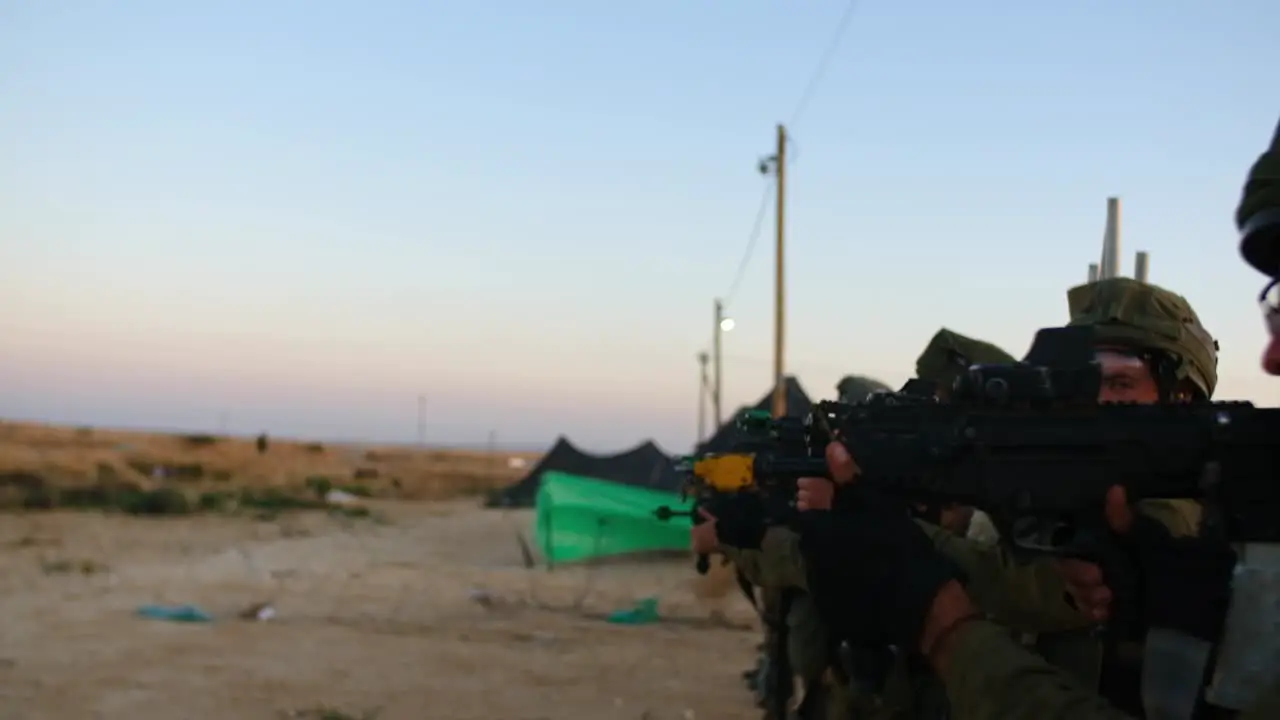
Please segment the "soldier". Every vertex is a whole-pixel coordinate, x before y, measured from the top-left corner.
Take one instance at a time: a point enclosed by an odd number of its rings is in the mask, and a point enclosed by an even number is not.
[[[852,699],[831,681],[828,672],[831,668],[832,643],[806,592],[805,568],[799,557],[797,536],[787,527],[765,527],[749,508],[752,498],[743,498],[717,509],[719,516],[700,509],[704,521],[692,529],[693,549],[698,553],[721,552],[732,561],[744,578],[762,590],[762,616],[766,623],[766,649],[785,636],[786,669],[771,665],[777,658],[765,657],[764,670],[756,680],[757,700],[767,708],[777,701],[776,673],[792,674],[799,677],[804,686],[804,712],[806,717],[839,720],[849,717]]]
[[[960,537],[974,512],[971,508],[950,507],[937,512],[917,507],[923,516],[920,525],[942,553],[956,563],[969,580],[969,591],[983,610],[1019,632],[1033,634],[1091,629],[1098,618],[1095,613],[1106,599],[1092,582],[1076,582],[1080,573],[1071,574],[1047,559],[1026,563],[1016,562],[1008,552],[987,538],[979,539]],[[956,379],[971,365],[1010,363],[1013,357],[994,345],[943,328],[934,336],[917,361],[917,378],[931,382],[937,390],[940,401],[946,401]],[[834,486],[826,480],[801,480],[798,506],[802,509],[830,508]]]
[[[1217,345],[1185,299],[1169,291],[1128,278],[1112,278],[1069,290],[1070,325],[1094,328],[1104,381],[1099,401],[1148,403],[1204,401],[1212,398],[1217,382]],[[1117,707],[1133,714],[1142,713],[1141,684],[1142,645],[1140,637],[1122,639],[1107,655],[1095,637],[1081,632],[1042,637],[1037,649],[1054,664],[1070,669]],[[1148,500],[1137,504],[1139,512],[1162,523],[1174,537],[1198,535],[1201,522],[1200,504],[1182,500]],[[1092,584],[1105,594],[1111,594],[1101,585],[1101,571],[1091,564],[1068,560],[1062,562],[1064,574],[1079,584]]]
[[[799,537],[788,528],[774,527],[759,535],[740,527],[742,517],[718,519],[707,513],[705,522],[694,529],[695,551],[706,552],[717,549],[730,557],[746,578],[766,592],[766,605],[778,604],[781,593],[788,593],[787,640],[790,665],[806,686],[806,710],[812,710],[816,717],[845,718],[940,717],[946,705],[941,690],[931,674],[901,659],[878,694],[856,691],[838,663],[834,663],[833,642],[807,592],[806,568],[799,552]],[[995,617],[1024,633],[1051,632],[1091,627],[1095,619],[1079,608],[1092,608],[1091,599],[1079,588],[1067,585],[1050,560],[1018,565],[1003,549],[986,542],[972,542],[961,537],[973,511],[967,508],[946,508],[927,519],[949,526],[946,530],[937,524],[921,523],[942,552],[952,558],[964,569],[980,606]],[[966,337],[945,328],[936,333],[917,361],[917,377],[934,383],[943,399],[959,374],[973,364],[1011,363],[1014,358],[993,345]],[[726,537],[716,539],[718,526]]]
[[[935,335],[917,360],[915,377],[935,382],[940,398],[947,399],[955,380],[971,365],[1001,364],[1013,363],[1015,359],[1002,349],[990,343],[967,337],[943,327]]]
[[[822,553],[823,548],[837,543],[845,553],[863,553],[868,562],[853,565],[858,585],[873,584],[894,601],[881,605],[883,617],[876,617],[904,647],[915,647],[943,679],[952,708],[958,716],[1020,719],[1122,720],[1129,717],[1042,660],[1019,648],[1004,630],[983,620],[950,568],[915,525],[898,514],[879,512],[869,503],[859,503],[836,522],[820,513],[805,534],[806,559],[817,578],[843,560],[838,553]],[[1280,376],[1280,306],[1270,298],[1280,282],[1280,131],[1278,127],[1271,149],[1261,156],[1251,171],[1236,219],[1242,233],[1241,253],[1249,264],[1272,279],[1261,296],[1270,339],[1263,357],[1263,370]],[[1161,585],[1165,578],[1150,565],[1142,567],[1148,595],[1157,599],[1147,607],[1158,611],[1167,626],[1195,627],[1203,622],[1204,609],[1187,602],[1182,593],[1198,589],[1189,585],[1186,572],[1172,588]],[[1232,556],[1202,540],[1172,541],[1153,551],[1162,553],[1161,564],[1186,556],[1180,567],[1224,565]],[[1280,676],[1276,679],[1237,720],[1260,720],[1280,717]],[[1137,520],[1117,487],[1109,496],[1105,514],[1112,529],[1122,536],[1132,530]],[[841,445],[828,447],[828,462],[836,479],[851,483],[857,468]],[[1177,393],[1196,383],[1187,367],[1181,373],[1163,374],[1165,392]],[[1165,524],[1187,518],[1179,507],[1149,508],[1145,511],[1164,515]],[[1117,383],[1113,391],[1134,394],[1152,389],[1145,383]],[[1156,391],[1161,391],[1161,376],[1156,375]]]
[[[1195,312],[1182,297],[1161,288],[1126,278],[1112,278],[1069,290],[1070,326],[1091,326],[1098,340],[1097,359],[1102,365],[1103,383],[1099,401],[1148,403],[1208,400],[1216,387],[1217,344],[1203,328]],[[1107,656],[1087,619],[1073,627],[1042,628],[1036,649],[1055,665],[1068,670],[1089,687],[1097,687],[1115,706],[1135,714],[1142,713],[1141,682],[1142,643],[1139,635],[1108,646]],[[957,562],[970,578],[969,591],[984,611],[997,607],[1000,600],[987,597],[983,589],[1033,581],[1035,567],[1016,563],[1002,547],[961,544],[926,527],[926,531],[943,553]],[[1064,582],[1077,590],[1074,596],[1087,598],[1087,612],[1102,620],[1112,593],[1101,583],[1101,571],[1093,564],[1064,559],[1056,567]],[[1149,501],[1140,502],[1140,511],[1164,524],[1175,538],[1198,533],[1201,508],[1192,501]],[[801,506],[814,507],[814,494],[822,496],[817,507],[830,507],[831,482],[807,479],[801,482]],[[975,585],[973,577],[988,578]]]
[[[916,361],[916,378],[933,382],[938,399],[945,402],[949,399],[950,391],[959,375],[972,365],[1005,364],[1016,362],[1014,358],[1006,352],[993,344],[967,337],[943,327],[934,336]],[[953,506],[939,509],[934,519],[940,526],[961,536],[967,536],[976,513],[973,508]],[[975,539],[986,541],[994,540],[990,519],[980,514],[977,526],[981,531]]]
[[[890,390],[888,386],[881,382],[872,378],[856,375],[844,376],[836,386],[837,396],[840,402],[849,403],[855,403],[863,401],[869,395],[876,392]]]

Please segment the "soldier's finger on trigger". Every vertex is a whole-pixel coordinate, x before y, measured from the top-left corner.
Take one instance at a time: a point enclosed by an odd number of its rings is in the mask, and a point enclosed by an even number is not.
[[[1117,533],[1125,533],[1131,529],[1133,521],[1132,511],[1129,506],[1124,488],[1115,485],[1108,490],[1104,507],[1104,515],[1110,528]]]
[[[852,482],[856,476],[858,471],[857,465],[842,444],[833,442],[826,447],[826,458],[829,470],[834,481],[842,484]]]

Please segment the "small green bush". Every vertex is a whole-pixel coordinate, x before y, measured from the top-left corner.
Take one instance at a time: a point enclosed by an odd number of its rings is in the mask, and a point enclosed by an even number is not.
[[[183,492],[172,488],[159,488],[154,490],[146,491],[125,492],[120,495],[118,506],[121,511],[134,515],[159,516],[186,515],[193,513],[193,507]]]
[[[334,486],[330,478],[323,476],[310,476],[304,481],[304,485],[319,499],[324,499],[325,497]]]
[[[57,507],[57,498],[54,492],[48,488],[43,486],[28,488],[23,499],[22,505],[24,509],[31,510],[51,510]]]
[[[197,508],[202,512],[224,512],[232,509],[235,502],[235,497],[232,493],[224,491],[207,491],[200,494],[197,500]]]
[[[247,488],[241,491],[239,498],[239,507],[276,512],[288,510],[315,509],[326,507],[323,502],[290,494],[278,488],[266,488],[255,491]]]

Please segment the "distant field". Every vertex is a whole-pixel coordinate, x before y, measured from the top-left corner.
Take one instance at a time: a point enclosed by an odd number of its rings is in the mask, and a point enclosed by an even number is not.
[[[318,502],[328,489],[341,489],[353,495],[390,499],[437,500],[482,493],[513,482],[528,470],[512,464],[512,457],[531,464],[540,454],[431,449],[269,440],[267,451],[259,454],[253,438],[169,434],[0,422],[0,507],[35,509],[116,506],[142,513],[167,514],[184,511],[177,506],[211,510],[230,503],[270,506],[295,506]]]

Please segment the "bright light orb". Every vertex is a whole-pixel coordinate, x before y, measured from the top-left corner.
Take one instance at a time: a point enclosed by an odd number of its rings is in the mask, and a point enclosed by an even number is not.
[[[733,330],[735,326],[735,321],[731,318],[723,318],[720,323],[720,329],[724,332],[728,332]]]

